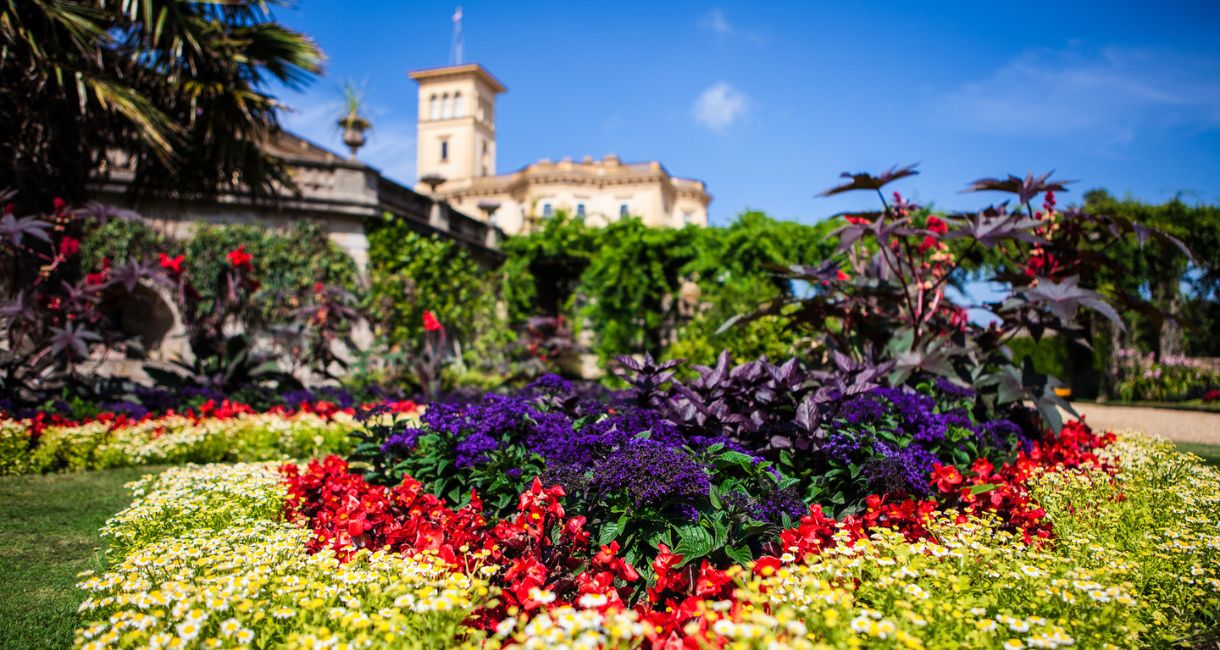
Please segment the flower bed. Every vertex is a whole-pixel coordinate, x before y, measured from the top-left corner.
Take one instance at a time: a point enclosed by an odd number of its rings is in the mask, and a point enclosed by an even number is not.
[[[342,409],[328,402],[302,403],[295,408],[277,407],[259,414],[248,406],[224,401],[218,404],[210,400],[197,409],[136,417],[106,411],[85,421],[70,421],[42,414],[28,419],[0,419],[0,475],[57,471],[74,471],[138,465],[302,459],[333,453],[346,453],[354,445],[350,434],[360,427],[351,408]],[[418,416],[417,405],[408,401],[387,403],[384,409],[404,417]]]
[[[180,468],[135,483],[136,502],[107,525],[104,533],[114,541],[110,572],[85,578],[79,647],[170,647],[177,643],[301,647],[346,644],[350,647],[413,646],[634,647],[766,646],[821,647],[883,644],[904,647],[1162,647],[1191,638],[1217,624],[1220,474],[1161,442],[1142,436],[1096,436],[1077,423],[1024,449],[1008,464],[977,460],[969,467],[939,465],[926,475],[926,497],[871,495],[862,511],[833,520],[817,505],[745,562],[692,562],[661,541],[639,567],[621,557],[624,544],[578,512],[585,506],[562,489],[533,480],[502,519],[487,515],[477,494],[461,506],[428,494],[414,478],[391,487],[371,484],[336,457],[302,467],[261,464]]]

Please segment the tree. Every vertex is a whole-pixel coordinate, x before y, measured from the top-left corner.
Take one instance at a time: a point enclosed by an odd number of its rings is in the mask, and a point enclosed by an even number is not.
[[[1129,199],[1118,200],[1103,190],[1093,190],[1085,194],[1085,209],[1100,213],[1117,215],[1170,233],[1182,240],[1192,253],[1193,261],[1181,256],[1167,255],[1159,248],[1128,243],[1111,255],[1114,262],[1108,269],[1111,273],[1110,282],[1122,283],[1149,296],[1153,305],[1169,317],[1162,320],[1145,318],[1137,321],[1130,344],[1145,348],[1160,356],[1187,354],[1199,356],[1220,356],[1220,343],[1214,335],[1220,326],[1220,206],[1188,205],[1179,198],[1157,205]]]
[[[278,131],[277,102],[264,88],[271,79],[298,88],[320,70],[321,52],[308,37],[273,22],[268,3],[261,0],[229,0],[223,3],[180,0],[29,0],[0,4],[0,157],[0,177],[14,184],[25,207],[46,205],[55,195],[78,201],[85,196],[90,180],[105,174],[115,153],[135,171],[135,192],[162,192],[180,196],[209,195],[223,188],[261,194],[290,182],[283,163],[262,146]]]

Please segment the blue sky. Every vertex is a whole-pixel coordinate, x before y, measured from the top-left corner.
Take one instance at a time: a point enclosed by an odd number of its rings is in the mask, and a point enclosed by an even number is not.
[[[920,201],[956,209],[978,207],[1001,197],[958,193],[965,183],[981,176],[1057,170],[1057,176],[1078,180],[1067,201],[1094,187],[1157,202],[1181,193],[1188,201],[1220,202],[1220,2],[1055,2],[715,3],[622,1],[594,3],[462,2],[466,62],[480,62],[510,88],[497,105],[500,173],[543,159],[615,153],[627,161],[660,160],[672,174],[705,180],[713,197],[711,221],[722,225],[746,208],[761,209],[776,217],[811,222],[841,210],[874,207],[868,195],[814,198],[843,171],[881,170],[893,164],[920,163],[921,175],[893,186]],[[374,130],[361,158],[401,181],[414,183],[416,88],[406,71],[448,64],[455,3],[299,0],[294,7],[277,9],[277,19],[314,37],[327,54],[326,74],[301,93],[283,90],[279,98],[295,110],[284,119],[290,128],[341,152],[335,123],[344,79],[364,83]]]

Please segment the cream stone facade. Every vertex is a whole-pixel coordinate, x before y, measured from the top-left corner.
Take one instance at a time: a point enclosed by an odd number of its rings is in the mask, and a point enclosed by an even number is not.
[[[689,224],[705,226],[711,197],[702,181],[672,176],[659,162],[624,163],[615,155],[574,161],[568,157],[557,162],[542,160],[508,174],[496,175],[495,100],[506,88],[479,64],[468,64],[410,72],[410,77],[419,83],[417,157],[418,191],[434,195],[467,214],[481,215],[509,235],[533,230],[544,219],[562,210],[593,225],[604,225],[627,216],[640,217],[646,225],[680,227]]]

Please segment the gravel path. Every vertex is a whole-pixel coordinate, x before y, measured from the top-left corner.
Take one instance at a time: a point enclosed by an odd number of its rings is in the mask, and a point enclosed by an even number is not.
[[[1141,407],[1099,405],[1091,403],[1073,403],[1076,410],[1085,416],[1088,424],[1095,429],[1103,429],[1116,431],[1129,429],[1142,431],[1175,441],[1220,445],[1220,414],[1195,411]]]

